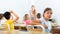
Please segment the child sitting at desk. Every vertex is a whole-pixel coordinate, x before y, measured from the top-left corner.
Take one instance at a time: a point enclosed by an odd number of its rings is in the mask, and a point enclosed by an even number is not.
[[[1,28],[4,29],[2,28],[5,21],[3,15],[4,14],[0,14],[0,28]]]
[[[4,15],[5,19],[6,19],[4,27],[7,28],[7,29],[12,31],[13,29],[14,31],[14,24],[13,23],[17,21],[19,18],[11,9],[10,12],[5,12]],[[10,20],[11,15],[12,13],[15,17],[16,18],[11,20],[11,18]]]
[[[40,17],[41,19],[41,14],[39,13],[37,13],[36,17],[37,15],[37,19],[35,20],[31,20],[31,23],[29,24],[34,25],[40,25],[41,24]]]
[[[27,14],[24,15],[24,20],[23,20],[27,26],[28,25],[30,24],[29,15]]]

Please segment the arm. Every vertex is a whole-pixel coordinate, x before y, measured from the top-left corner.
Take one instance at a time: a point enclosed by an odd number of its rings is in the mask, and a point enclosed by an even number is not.
[[[40,25],[42,23],[39,21],[33,20],[29,23],[32,25]]]
[[[48,29],[48,26],[44,24],[41,24],[46,28],[44,29]]]
[[[38,23],[30,22],[31,25],[40,25],[40,23]]]
[[[12,22],[16,22],[19,18],[17,14],[15,14],[12,10],[9,12],[15,16],[15,19],[11,19],[14,21]]]
[[[36,23],[41,23],[41,20],[31,20]]]

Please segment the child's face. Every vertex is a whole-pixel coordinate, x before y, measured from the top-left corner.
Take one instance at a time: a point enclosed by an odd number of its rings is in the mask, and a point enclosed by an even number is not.
[[[44,17],[47,19],[51,18],[52,12],[53,11],[49,10],[44,13]]]
[[[29,19],[29,15],[28,14],[24,16],[24,20],[28,20]]]

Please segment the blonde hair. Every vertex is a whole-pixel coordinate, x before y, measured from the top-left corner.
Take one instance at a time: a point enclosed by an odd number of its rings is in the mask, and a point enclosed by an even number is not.
[[[36,9],[34,8],[33,14],[36,14]],[[33,4],[31,7],[35,7]]]

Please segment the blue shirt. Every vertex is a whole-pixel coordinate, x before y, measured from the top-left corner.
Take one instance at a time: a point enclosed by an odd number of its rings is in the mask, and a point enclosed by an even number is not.
[[[44,18],[39,19],[41,20],[42,24],[44,24],[48,26],[47,30],[46,28],[45,31],[46,32],[50,32],[51,30],[51,24],[48,20],[47,22]]]

